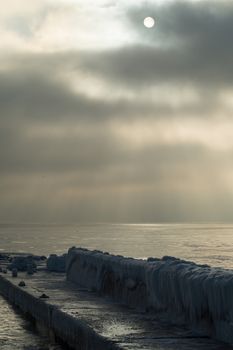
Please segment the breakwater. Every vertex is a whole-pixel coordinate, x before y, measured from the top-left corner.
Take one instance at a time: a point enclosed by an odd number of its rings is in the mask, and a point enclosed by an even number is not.
[[[105,349],[107,350],[120,349],[120,347],[116,347],[111,341],[100,336],[87,324],[80,319],[64,311],[59,307],[59,303],[54,300],[52,302],[41,299],[41,289],[35,288],[36,283],[31,283],[32,287],[27,286],[24,288],[17,286],[18,279],[15,279],[0,275],[0,292],[9,302],[19,307],[24,314],[34,321],[38,329],[48,333],[51,336],[63,341],[64,343],[69,345],[71,348],[81,350],[100,350]],[[62,294],[62,288],[59,293]],[[63,296],[63,302],[66,300]]]
[[[229,343],[233,344],[233,271],[215,268],[169,257],[158,259],[138,260],[112,255],[98,251],[90,251],[78,248],[71,248],[68,253],[67,262],[67,279],[80,285],[134,308],[152,312],[166,312],[174,319],[179,319],[197,329],[203,331],[210,336]]]
[[[200,266],[168,257],[161,259],[137,260],[79,248],[71,248],[67,255],[60,256],[52,255],[47,261],[42,257],[35,257],[25,258],[30,268],[25,271],[22,267],[22,258],[15,257],[9,265],[5,259],[0,277],[0,293],[12,303],[17,306],[34,321],[38,328],[56,340],[61,340],[73,349],[80,350],[111,350],[115,349],[134,350],[144,349],[149,350],[157,349],[182,350],[221,350],[232,349],[232,347],[214,340],[211,336],[231,343],[231,338],[217,335],[208,317],[196,316],[196,326],[191,328],[191,318],[184,306],[179,309],[179,301],[175,290],[180,289],[181,294],[190,293],[188,287],[181,291],[178,281],[180,277],[176,276],[176,286],[171,286],[174,282],[173,278],[177,272],[182,270],[181,265],[185,266],[184,280],[188,276],[187,271],[189,263],[194,270],[189,271],[195,277],[195,269],[208,269],[208,266]],[[31,268],[32,260],[37,264],[33,272]],[[64,267],[64,258],[66,262],[66,273],[62,272]],[[22,271],[15,272],[16,266],[20,267]],[[5,266],[12,270],[7,272]],[[173,268],[176,273],[170,273]],[[201,330],[196,327],[202,325]],[[186,299],[188,306],[190,300]]]

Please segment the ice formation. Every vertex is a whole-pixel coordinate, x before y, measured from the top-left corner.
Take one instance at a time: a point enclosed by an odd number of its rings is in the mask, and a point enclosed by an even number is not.
[[[161,259],[157,259],[139,260],[112,255],[98,251],[89,251],[85,249],[77,248],[71,248],[68,253],[67,260],[67,279],[91,290],[94,290],[103,295],[109,296],[115,300],[145,311],[167,312],[172,315],[173,319],[178,318],[190,323],[196,328],[203,330],[215,338],[231,343],[233,343],[233,271],[215,268],[212,268],[206,265],[198,265],[194,263],[170,257],[165,257]]]
[[[49,334],[53,333],[66,344],[67,344],[72,348],[78,350],[115,350],[120,348],[112,342],[96,333],[93,329],[80,319],[67,313],[62,311],[58,306],[49,303],[47,298],[38,296],[38,291],[32,288],[32,289],[26,287],[26,289],[16,285],[0,275],[0,291],[2,295],[9,300],[9,302],[19,307],[25,314],[30,316],[31,319],[34,319],[37,328]]]
[[[55,254],[51,254],[48,259],[47,262],[47,268],[49,271],[58,272],[65,272],[66,266],[66,258],[67,254],[64,254],[60,256],[58,256]]]
[[[11,270],[17,269],[19,271],[26,271],[29,269],[34,270],[32,271],[36,270],[37,265],[36,264],[35,260],[33,256],[29,255],[30,256],[17,256],[13,258],[12,263],[7,267]]]

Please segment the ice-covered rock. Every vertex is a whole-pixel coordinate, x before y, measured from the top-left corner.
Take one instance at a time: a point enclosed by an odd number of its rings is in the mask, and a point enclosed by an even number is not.
[[[18,272],[17,268],[13,268],[12,271],[12,277],[17,277],[18,276]]]
[[[27,271],[29,266],[35,271],[37,267],[37,266],[33,258],[34,257],[30,255],[28,256],[17,256],[13,258],[11,264],[7,267],[11,270],[16,269],[19,271]]]
[[[58,272],[65,272],[66,268],[66,260],[67,254],[64,254],[60,256],[58,256],[55,254],[51,254],[47,260],[47,268],[49,271]]]
[[[25,287],[26,285],[24,281],[23,280],[19,282],[18,285],[20,287]]]
[[[0,254],[0,260],[8,260],[9,258],[10,257],[6,254]]]
[[[115,300],[140,309],[154,311],[161,311],[170,313],[174,319],[174,317],[187,321],[197,328],[204,330],[210,335],[227,342],[233,343],[233,271],[216,268],[212,268],[207,265],[198,265],[194,263],[170,257],[165,257],[161,259],[137,260],[79,248],[73,248],[69,250],[67,260],[67,279],[89,289],[95,290],[101,294],[109,296]]]

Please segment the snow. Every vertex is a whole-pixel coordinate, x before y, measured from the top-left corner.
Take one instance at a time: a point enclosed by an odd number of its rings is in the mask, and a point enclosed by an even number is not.
[[[192,325],[195,329],[199,329],[220,340],[233,343],[233,271],[215,268],[205,265],[198,265],[192,262],[182,260],[171,257],[166,257],[158,259],[139,260],[112,255],[98,251],[91,251],[73,247],[68,251],[67,262],[67,279],[87,288],[98,292],[126,305],[145,311],[157,311],[169,313],[173,319],[182,320]]]

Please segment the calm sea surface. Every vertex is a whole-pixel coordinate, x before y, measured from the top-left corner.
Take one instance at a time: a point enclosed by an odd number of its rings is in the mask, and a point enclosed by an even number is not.
[[[227,268],[233,268],[233,224],[130,224],[110,224],[74,225],[58,225],[24,224],[20,225],[8,224],[0,224],[0,252],[31,252],[36,254],[45,255],[52,253],[65,253],[70,246],[78,246],[106,251],[113,253],[137,258],[160,257],[167,255],[173,256],[201,263],[205,263],[215,266],[219,266]],[[45,341],[34,334],[28,327],[28,323],[15,313],[7,303],[0,297],[0,349],[7,350],[46,349]]]
[[[0,224],[0,251],[32,252],[37,254],[64,253],[70,246],[80,246],[138,258],[155,257],[161,257],[165,255],[169,255],[215,266],[221,266],[227,268],[233,268],[233,225],[214,224],[122,224],[63,225],[42,225],[36,224],[18,225]]]

